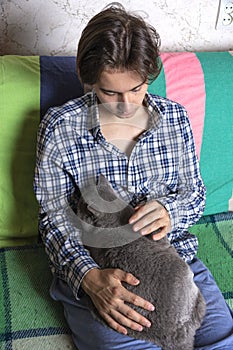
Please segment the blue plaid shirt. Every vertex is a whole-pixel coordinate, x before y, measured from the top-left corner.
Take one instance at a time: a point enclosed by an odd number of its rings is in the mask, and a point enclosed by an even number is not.
[[[49,109],[41,123],[38,134],[37,160],[34,185],[36,195],[40,205],[39,226],[43,241],[50,260],[52,271],[60,278],[66,281],[72,289],[75,296],[77,296],[82,278],[92,268],[98,267],[82,244],[79,230],[70,218],[69,211],[72,195],[77,187],[81,188],[87,184],[88,179],[93,177],[97,180],[101,172],[108,179],[113,187],[123,199],[136,205],[141,198],[156,199],[166,208],[170,215],[172,230],[167,236],[178,252],[185,261],[191,261],[196,254],[198,245],[197,238],[188,232],[188,228],[200,218],[204,210],[205,202],[205,187],[201,177],[191,128],[185,109],[180,105],[167,99],[155,95],[145,94],[145,104],[150,117],[150,127],[138,139],[129,158],[115,146],[107,142],[100,130],[97,99],[95,93],[91,92],[80,98],[74,99],[59,107]]]

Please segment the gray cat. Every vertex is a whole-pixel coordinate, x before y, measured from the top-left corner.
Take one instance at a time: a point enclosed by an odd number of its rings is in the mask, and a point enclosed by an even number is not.
[[[140,280],[140,284],[136,286],[124,284],[127,289],[152,303],[155,307],[155,311],[151,312],[131,305],[135,310],[150,320],[152,324],[150,328],[145,327],[143,331],[139,332],[128,329],[128,336],[154,343],[164,350],[192,350],[194,346],[194,336],[196,331],[200,326],[205,314],[205,302],[199,290],[193,281],[193,274],[187,263],[182,260],[167,238],[154,242],[150,236],[136,236],[128,223],[129,219],[134,212],[133,208],[118,198],[105,177],[101,175],[96,188],[87,191],[83,191],[77,205],[77,213],[82,231],[82,239],[94,260],[98,263],[101,268],[118,268],[131,273]],[[90,307],[98,321],[104,322],[91,302]]]

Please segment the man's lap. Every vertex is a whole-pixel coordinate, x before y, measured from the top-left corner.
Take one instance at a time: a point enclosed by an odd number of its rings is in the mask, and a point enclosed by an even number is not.
[[[110,350],[114,349],[127,350],[161,350],[161,348],[155,346],[155,345],[147,343],[143,341],[139,341],[123,335],[103,325],[94,319],[88,307],[87,296],[82,296],[78,301],[73,297],[71,289],[62,281],[55,277],[52,285],[50,291],[52,298],[62,302],[66,319],[71,330],[75,344],[79,350]]]
[[[75,300],[69,287],[62,281],[55,277],[51,289],[51,295],[54,299],[62,302],[65,314],[68,324],[72,331],[75,343],[79,350],[108,350],[112,349],[131,350],[160,350],[160,348],[147,342],[136,340],[118,333],[111,329],[104,326],[94,319],[87,306],[86,296],[81,297],[79,300]],[[226,303],[210,272],[200,260],[196,259],[189,265],[194,274],[194,281],[200,289],[206,301],[207,307],[207,311],[201,327],[196,333],[195,342],[195,350],[233,350],[233,320],[232,315]]]
[[[206,314],[200,329],[197,330],[195,340],[195,349],[201,350],[202,349],[208,350],[223,349],[233,349],[233,321],[232,314],[223,297],[221,292],[216,284],[212,275],[203,263],[198,259],[194,259],[190,266],[194,274],[194,281],[201,291],[206,302],[207,310]]]

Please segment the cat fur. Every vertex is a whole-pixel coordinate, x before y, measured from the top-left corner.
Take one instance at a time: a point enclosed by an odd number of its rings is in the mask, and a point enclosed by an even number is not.
[[[115,246],[104,248],[97,244],[86,246],[95,262],[102,268],[118,268],[130,273],[140,280],[140,285],[134,286],[123,283],[128,290],[151,302],[155,307],[155,311],[148,311],[130,304],[132,308],[151,321],[151,328],[144,327],[142,333],[128,328],[128,336],[156,344],[164,350],[192,350],[194,346],[194,336],[196,331],[201,325],[206,309],[203,297],[193,280],[193,274],[188,264],[184,262],[166,237],[158,241],[153,241],[150,235],[137,237],[125,244],[120,245],[117,237]],[[78,201],[76,214],[79,218],[82,231],[85,238],[85,227],[92,227],[92,232],[103,229],[105,234],[109,228],[113,231],[112,235],[116,236],[120,234],[122,238],[125,230],[129,230],[128,220],[134,212],[134,208],[119,199],[105,177],[101,174],[97,187],[98,196],[95,201],[95,192],[89,188],[87,192],[91,193],[91,199],[88,204],[82,195]],[[90,300],[90,308],[94,315],[100,322],[105,323]],[[117,205],[121,203],[123,209],[107,212],[106,208],[114,206],[114,200]],[[102,198],[107,206],[101,208]]]

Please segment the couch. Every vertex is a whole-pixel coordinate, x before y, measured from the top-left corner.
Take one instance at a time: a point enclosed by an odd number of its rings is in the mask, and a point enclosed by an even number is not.
[[[69,331],[63,316],[61,306],[50,299],[49,292],[51,277],[46,255],[38,236],[37,220],[38,208],[33,191],[33,177],[35,161],[37,127],[48,107],[62,104],[67,100],[83,95],[83,89],[78,79],[75,68],[75,57],[25,56],[8,55],[0,57],[0,165],[1,169],[0,202],[1,211],[0,232],[0,349],[40,350],[55,349],[74,349]],[[163,68],[158,78],[148,87],[149,91],[177,101],[184,105],[188,112],[192,126],[202,174],[207,190],[206,208],[203,217],[190,230],[199,237],[199,248],[198,255],[210,269],[218,283],[227,302],[232,308],[233,304],[233,90],[233,52],[224,52],[181,52],[173,53],[165,52],[161,54]]]

